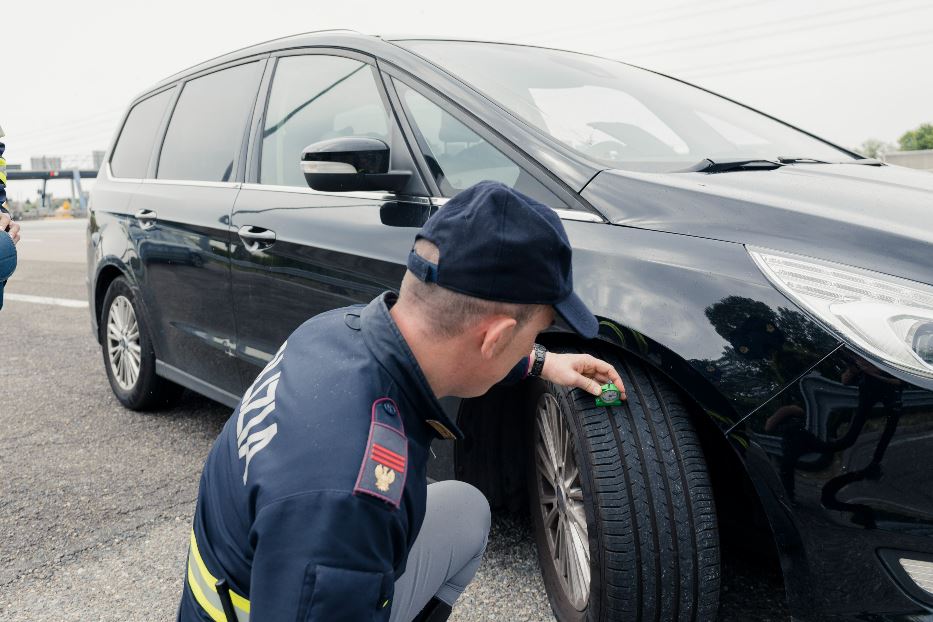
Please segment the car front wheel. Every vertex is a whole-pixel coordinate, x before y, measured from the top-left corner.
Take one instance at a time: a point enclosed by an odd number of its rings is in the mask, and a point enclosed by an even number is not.
[[[712,491],[700,445],[687,412],[674,390],[652,371],[636,363],[593,352],[614,365],[625,382],[628,398],[620,407],[595,406],[594,396],[541,381],[531,395],[532,439],[528,473],[531,514],[542,574],[554,613],[559,621],[672,620],[713,620],[717,614],[719,590],[719,543]]]

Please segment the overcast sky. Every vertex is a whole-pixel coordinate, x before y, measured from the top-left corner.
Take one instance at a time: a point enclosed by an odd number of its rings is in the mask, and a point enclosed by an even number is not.
[[[107,146],[129,100],[156,81],[202,60],[275,37],[326,28],[348,28],[371,34],[425,34],[531,43],[593,53],[672,74],[746,103],[845,146],[854,148],[870,137],[893,142],[905,131],[933,118],[933,2],[926,0],[706,0],[529,2],[507,0],[351,2],[265,0],[261,2],[187,0],[62,2],[27,0],[0,5],[0,49],[5,61],[0,76],[0,124],[6,133],[7,161],[28,166],[31,155],[84,155]],[[26,186],[9,188],[14,198],[23,198]]]

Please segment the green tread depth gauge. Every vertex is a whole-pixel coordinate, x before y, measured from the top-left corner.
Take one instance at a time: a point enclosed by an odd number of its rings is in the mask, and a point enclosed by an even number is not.
[[[620,391],[612,382],[601,386],[601,392],[600,396],[595,398],[595,402],[596,406],[621,406]]]

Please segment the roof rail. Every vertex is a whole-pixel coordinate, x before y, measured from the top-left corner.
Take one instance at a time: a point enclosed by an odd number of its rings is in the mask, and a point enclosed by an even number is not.
[[[356,30],[343,28],[330,28],[291,34],[252,44],[233,50],[225,52],[216,56],[198,62],[190,66],[175,72],[156,82],[160,83],[165,82],[194,68],[229,55],[273,42],[300,36],[333,32],[343,32],[361,35],[363,34]]]

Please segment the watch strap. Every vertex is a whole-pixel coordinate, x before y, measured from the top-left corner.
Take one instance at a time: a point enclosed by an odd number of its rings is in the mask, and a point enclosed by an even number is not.
[[[535,377],[539,377],[543,369],[547,349],[543,346],[535,342],[533,349],[533,362],[528,375]]]

